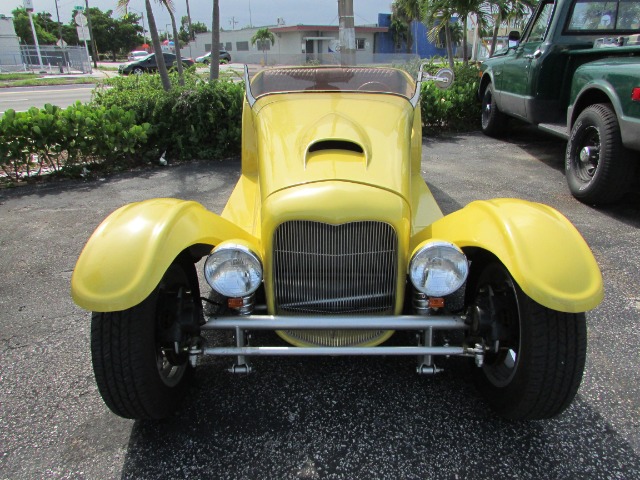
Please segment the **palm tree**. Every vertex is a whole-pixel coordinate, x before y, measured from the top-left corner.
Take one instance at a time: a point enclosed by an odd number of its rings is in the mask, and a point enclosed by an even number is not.
[[[487,16],[483,10],[482,6],[485,4],[485,0],[453,0],[453,6],[456,12],[462,19],[462,33],[463,64],[468,64],[467,48],[468,16],[474,14],[480,24],[484,24],[487,20]]]
[[[428,33],[428,37],[431,42],[435,43],[444,29],[445,41],[449,66],[452,70],[454,68],[453,49],[453,45],[450,24],[456,13],[450,0],[427,0],[423,2],[424,16],[424,23],[429,28]]]
[[[169,92],[171,89],[171,84],[164,58],[156,24],[151,5],[150,0],[145,0],[145,4],[149,26],[149,30],[155,54],[158,70],[164,90]],[[118,0],[117,7],[122,10],[127,9],[130,0]]]
[[[263,51],[264,61],[265,67],[267,63],[266,52],[267,42],[271,41],[271,45],[275,44],[275,39],[274,34],[266,27],[262,27],[264,28],[259,28],[251,39],[252,46],[258,42]]]
[[[421,0],[395,0],[392,4],[392,17],[395,15],[397,19],[407,25],[407,53],[411,53],[411,49],[414,42],[414,36],[411,30],[411,25],[413,21],[420,21],[422,17],[422,9]],[[415,52],[417,55],[417,42],[416,40],[415,48]]]
[[[219,9],[219,0],[213,0],[212,37],[212,42],[210,64],[210,80],[215,80],[219,78],[219,46],[220,42]]]
[[[184,84],[184,80],[183,67],[180,49],[180,41],[178,35],[178,31],[175,19],[174,10],[175,8],[172,0],[161,0],[162,3],[168,11],[171,19],[172,28],[173,30],[174,46],[176,57],[177,68],[179,79],[179,83],[182,87]]]

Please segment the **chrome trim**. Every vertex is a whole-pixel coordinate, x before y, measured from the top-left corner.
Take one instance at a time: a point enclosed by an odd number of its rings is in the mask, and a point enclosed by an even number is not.
[[[390,224],[374,221],[357,221],[337,225],[305,220],[294,220],[280,224],[274,232],[273,245],[273,278],[276,313],[291,314],[333,315],[387,314],[393,313],[395,305],[398,269],[398,241],[396,232]]]
[[[466,317],[460,316],[436,316],[432,317],[404,315],[400,316],[321,316],[317,317],[297,316],[253,315],[249,317],[226,317],[222,318],[208,317],[206,323],[200,327],[204,330],[216,330],[241,328],[245,330],[285,330],[294,329],[317,330],[323,329],[332,330],[352,329],[397,330],[422,330],[430,328],[436,330],[461,330],[469,328],[466,323]]]
[[[337,356],[413,356],[436,355],[450,355],[461,356],[465,355],[474,356],[475,352],[465,347],[420,347],[398,346],[396,347],[246,347],[242,348],[232,347],[217,347],[205,348],[203,352],[206,355],[231,356],[320,356],[324,355]]]

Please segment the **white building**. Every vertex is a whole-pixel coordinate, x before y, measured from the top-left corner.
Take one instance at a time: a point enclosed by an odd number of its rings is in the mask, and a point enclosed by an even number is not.
[[[5,70],[15,70],[15,67],[23,65],[22,57],[20,53],[20,49],[19,40],[14,28],[13,19],[2,14],[0,14],[0,71]]]
[[[264,51],[258,43],[252,46],[251,39],[257,31],[259,27],[220,31],[220,48],[229,52],[234,63],[262,64],[272,65],[277,64],[336,63],[340,63],[339,48],[339,26],[308,25],[299,25],[291,26],[280,25],[268,27],[275,37],[275,43],[266,42]],[[356,40],[356,59],[358,63],[368,63],[372,62],[376,43],[376,33],[387,32],[388,27],[368,26],[355,26]],[[203,55],[211,50],[211,32],[196,35],[196,40],[181,50],[182,55],[194,58]]]

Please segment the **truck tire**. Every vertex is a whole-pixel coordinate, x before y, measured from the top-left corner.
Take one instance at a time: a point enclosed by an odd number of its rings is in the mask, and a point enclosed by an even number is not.
[[[496,103],[492,83],[489,83],[484,92],[482,100],[481,127],[484,134],[493,137],[498,137],[505,133],[507,116],[499,110]]]
[[[487,345],[493,349],[485,354],[484,363],[475,376],[476,385],[491,407],[503,417],[516,420],[527,420],[551,418],[561,413],[569,406],[576,394],[582,378],[586,354],[586,322],[584,313],[572,314],[552,310],[539,304],[525,294],[500,262],[494,261],[487,264],[475,277],[472,288],[473,308],[482,313],[485,329],[480,331]]]
[[[105,403],[118,416],[133,419],[159,419],[167,417],[176,410],[186,391],[192,372],[187,355],[170,352],[171,346],[159,339],[177,320],[180,310],[195,308],[197,313],[201,311],[199,288],[192,285],[195,272],[194,265],[175,262],[171,265],[158,286],[143,302],[127,310],[115,312],[93,313],[91,325],[91,348],[93,368],[98,389]],[[176,301],[176,295],[180,295],[182,301]]]
[[[605,204],[617,201],[626,193],[632,180],[635,166],[631,154],[622,144],[618,120],[615,112],[610,104],[594,104],[585,109],[578,117],[574,125],[567,145],[565,163],[565,175],[570,191],[576,199],[589,204]]]

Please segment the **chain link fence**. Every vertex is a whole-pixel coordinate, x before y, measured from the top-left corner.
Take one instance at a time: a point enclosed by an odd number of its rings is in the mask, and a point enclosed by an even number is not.
[[[40,57],[36,47],[31,45],[21,45],[19,51],[11,52],[0,52],[0,72],[44,72],[52,74],[57,73],[92,73],[91,60],[85,48],[78,46],[74,47],[40,46]]]

